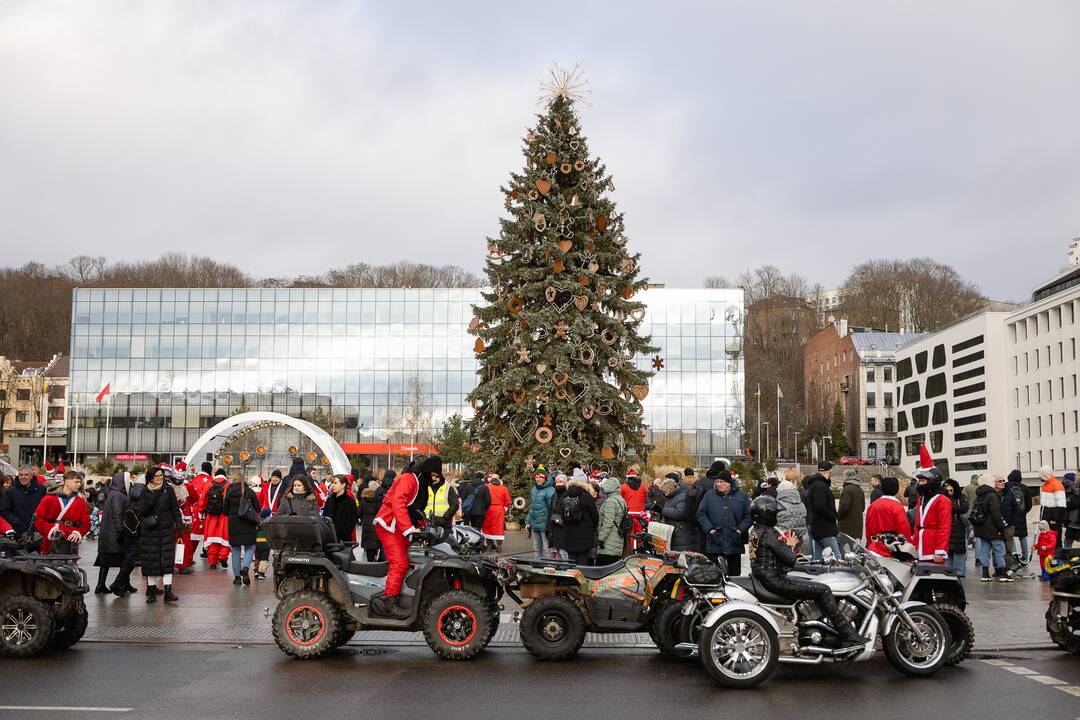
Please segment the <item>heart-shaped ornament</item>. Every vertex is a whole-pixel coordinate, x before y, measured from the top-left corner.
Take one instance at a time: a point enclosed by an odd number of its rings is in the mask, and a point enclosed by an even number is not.
[[[633,394],[639,401],[643,401],[647,397],[649,393],[649,389],[647,385],[637,384],[639,385],[633,385],[630,389]]]
[[[614,459],[615,455],[613,449],[610,447],[604,447],[601,452],[601,456],[606,459],[611,460],[609,459]]]
[[[552,188],[552,183],[544,178],[541,178],[536,180],[535,184],[536,188],[540,193],[542,195],[547,196]]]
[[[572,151],[576,151],[578,149],[579,145],[579,141],[575,140],[571,140],[569,144],[570,148]]]
[[[572,249],[573,245],[572,241],[568,239],[563,239],[558,241],[557,246],[560,251],[564,254],[568,252]]]
[[[563,459],[569,458],[571,452],[571,448],[567,447],[560,447],[559,450],[559,454]]]
[[[599,269],[599,265],[595,261],[588,264],[587,268],[589,272],[596,273]]]
[[[561,260],[555,260],[553,264],[553,272],[558,273],[564,272],[565,267],[565,263]]]
[[[576,377],[570,380],[567,386],[568,390],[568,402],[573,404],[582,399],[586,394],[589,388],[589,379]],[[575,395],[575,389],[578,389],[577,393]]]
[[[588,307],[589,299],[587,296],[579,295],[574,295],[573,298],[573,302],[576,308],[580,311],[584,311]]]
[[[545,363],[541,363],[536,365],[536,369],[538,373],[542,374],[546,372],[547,369],[547,365]]]
[[[551,379],[556,386],[560,386],[566,383],[569,378],[568,374],[566,372],[557,370],[553,372]]]
[[[646,311],[644,307],[639,307],[632,310],[629,315],[633,321],[637,322],[641,322],[645,315]]]
[[[469,323],[469,330],[476,330],[480,323],[481,322],[479,318],[473,315]]]

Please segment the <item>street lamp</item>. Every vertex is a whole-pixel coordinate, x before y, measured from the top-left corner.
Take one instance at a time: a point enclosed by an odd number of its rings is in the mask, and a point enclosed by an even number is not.
[[[794,458],[797,466],[799,462],[798,441],[798,437],[801,432],[793,431],[794,439],[794,446],[793,444],[794,452]]]
[[[762,423],[765,429],[766,443],[766,452],[763,457],[767,459],[771,454],[770,447],[769,422],[764,420]]]
[[[831,456],[831,444],[832,438],[831,434],[822,434],[823,449],[823,459],[827,459],[828,456]],[[825,447],[825,440],[828,439],[829,443],[829,448],[826,454]]]

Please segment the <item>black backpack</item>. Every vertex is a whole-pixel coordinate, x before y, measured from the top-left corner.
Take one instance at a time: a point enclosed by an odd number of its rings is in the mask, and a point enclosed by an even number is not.
[[[985,500],[977,499],[974,506],[969,514],[969,521],[973,527],[981,526],[988,518]]]
[[[618,528],[618,532],[620,537],[624,538],[628,537],[632,534],[633,522],[629,515],[628,509],[623,512]]]
[[[208,492],[207,496],[206,515],[221,515],[223,511],[225,489],[227,484],[224,482],[220,483],[212,482],[211,486]]]
[[[561,500],[561,516],[564,524],[574,524],[581,521],[583,516],[580,498],[567,495]]]

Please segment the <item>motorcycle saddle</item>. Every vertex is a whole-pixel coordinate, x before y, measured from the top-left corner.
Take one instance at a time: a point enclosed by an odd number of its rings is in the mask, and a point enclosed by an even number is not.
[[[370,577],[383,577],[387,575],[389,562],[376,562],[370,563],[353,561],[349,563],[348,568],[346,572],[350,574],[359,575]]]
[[[578,566],[577,568],[587,579],[594,580],[598,580],[620,571],[625,567],[625,559],[612,564],[603,566]]]
[[[740,576],[728,578],[729,582],[746,590],[753,594],[760,602],[768,604],[788,605],[793,604],[791,600],[771,592],[751,576],[747,577]]]

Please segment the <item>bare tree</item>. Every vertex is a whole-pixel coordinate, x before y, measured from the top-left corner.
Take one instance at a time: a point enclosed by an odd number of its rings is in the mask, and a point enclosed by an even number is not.
[[[65,268],[60,268],[61,272],[66,272],[79,287],[88,287],[98,282],[104,272],[106,260],[101,256],[92,257],[85,255],[77,255],[70,260]]]
[[[735,287],[724,276],[718,275],[712,275],[705,278],[703,283],[703,287],[708,288],[726,288]]]
[[[388,419],[388,424],[391,431],[396,431],[414,445],[422,439],[430,441],[432,437],[432,418],[434,406],[430,395],[418,372],[408,378],[406,391],[401,405],[391,409]]]
[[[934,332],[975,311],[985,303],[986,299],[975,284],[965,280],[951,267],[929,258],[916,258],[907,261],[893,260],[872,260],[856,266],[844,283],[841,311],[851,324],[898,331],[902,329],[909,332]]]

